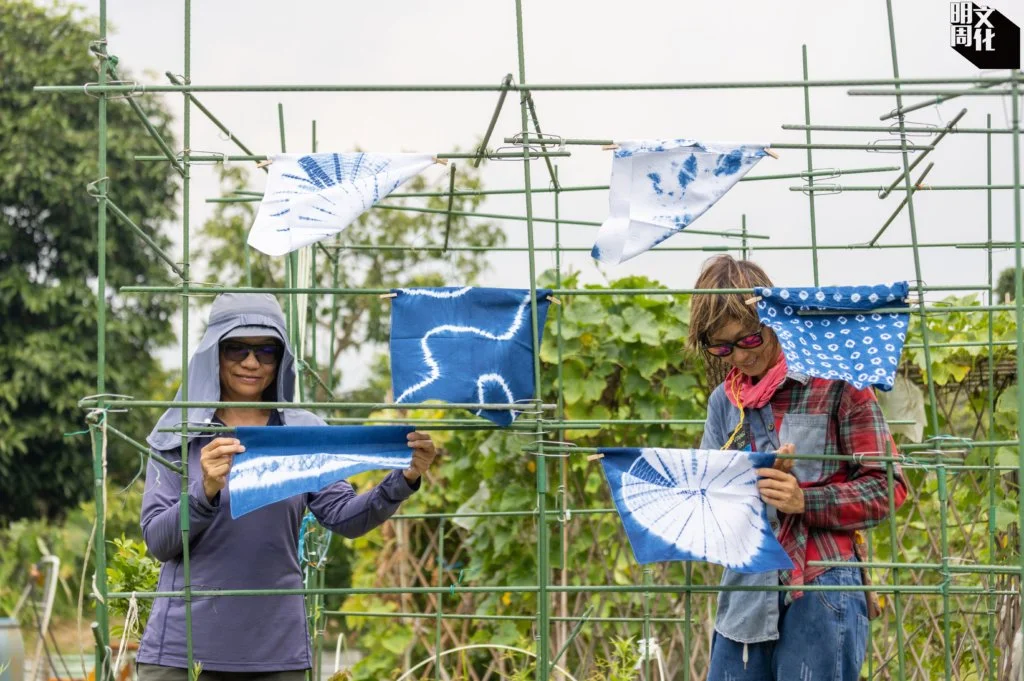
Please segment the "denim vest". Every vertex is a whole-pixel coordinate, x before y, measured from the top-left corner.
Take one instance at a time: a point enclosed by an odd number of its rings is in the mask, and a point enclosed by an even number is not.
[[[756,643],[779,639],[779,591],[720,591],[715,629],[722,636],[740,643]],[[728,400],[722,384],[709,397],[707,421],[700,448],[715,450],[723,446],[740,420],[740,411]],[[786,441],[794,443],[798,452],[815,452],[824,450],[828,415],[820,414],[793,414],[786,417]],[[747,408],[745,422],[749,439],[757,451],[772,452],[780,446],[771,404],[758,409]],[[721,582],[721,586],[738,587],[774,587],[780,584],[778,571],[742,574],[726,569]],[[822,461],[796,460],[792,473],[800,480],[815,480],[821,475]],[[767,514],[772,527],[778,532],[779,524],[776,509],[768,505]],[[809,379],[807,375],[790,371],[786,377],[806,385]]]

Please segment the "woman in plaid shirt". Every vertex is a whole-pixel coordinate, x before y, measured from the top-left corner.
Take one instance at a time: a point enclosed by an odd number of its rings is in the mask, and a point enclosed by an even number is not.
[[[854,531],[873,526],[887,517],[889,488],[884,464],[869,461],[799,460],[793,465],[759,470],[759,489],[779,541],[795,564],[793,571],[741,574],[726,570],[721,584],[734,588],[720,592],[708,681],[766,681],[857,680],[865,657],[868,625],[866,597],[863,591],[743,591],[744,587],[800,586],[806,584],[851,586],[863,584],[858,567],[825,568],[807,565],[812,561],[855,561]],[[786,453],[838,455],[881,455],[897,451],[872,390],[789,371],[774,331],[760,324],[755,308],[744,301],[752,294],[711,294],[693,296],[689,343],[712,364],[720,360],[730,371],[709,398],[708,413],[701,449],[748,449]],[[760,266],[722,254],[706,262],[695,289],[745,289],[774,286]],[[897,508],[906,499],[907,489],[898,469],[892,494]]]

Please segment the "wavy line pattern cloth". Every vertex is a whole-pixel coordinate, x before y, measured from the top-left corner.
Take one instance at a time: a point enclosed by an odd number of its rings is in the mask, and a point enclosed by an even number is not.
[[[320,491],[334,483],[369,470],[409,468],[412,461],[412,451],[407,442],[407,435],[415,429],[410,426],[266,426],[236,428],[236,436],[247,451],[235,455],[228,482],[232,519],[260,508],[300,494]]]
[[[363,213],[406,181],[434,163],[434,156],[427,154],[378,153],[315,153],[311,154],[281,154],[273,156],[265,192],[248,239],[249,246],[269,255],[280,256],[341,232]]]
[[[688,139],[619,142],[613,158],[609,198],[609,216],[601,226],[592,251],[592,257],[606,264],[617,264],[635,257],[681,231],[703,214],[739,181],[765,154],[766,144],[704,143]]]
[[[534,398],[534,369],[530,290],[444,287],[396,289],[392,304],[390,351],[393,390],[396,403],[441,400],[452,403],[510,404]],[[550,290],[536,289],[536,299],[539,343],[549,306]],[[501,425],[510,425],[518,414],[514,410],[475,410],[475,413]]]
[[[793,564],[773,533],[764,504],[758,495],[756,468],[772,467],[775,454],[732,450],[637,448],[601,448],[603,469],[636,560],[641,564],[679,560],[717,563],[738,572],[749,573],[792,568]]]
[[[762,299],[757,304],[760,321],[776,331],[789,368],[794,371],[821,378],[846,381],[860,390],[870,385],[885,391],[892,390],[909,322],[909,308],[906,302],[908,283],[904,282],[871,286],[835,286],[796,288],[756,288],[756,292]],[[908,312],[875,313],[878,308],[907,308]],[[800,312],[816,312],[804,316]]]

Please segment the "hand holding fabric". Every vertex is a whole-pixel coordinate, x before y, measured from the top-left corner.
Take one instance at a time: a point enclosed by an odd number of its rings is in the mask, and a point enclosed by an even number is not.
[[[201,450],[201,463],[203,475],[203,487],[208,501],[212,502],[219,492],[226,486],[234,454],[245,452],[245,447],[241,445],[239,439],[229,438],[215,438]]]
[[[422,476],[434,460],[436,456],[436,448],[429,434],[414,431],[407,436],[409,446],[413,449],[412,465],[403,471],[403,475],[412,484]]]
[[[805,505],[803,492],[796,478],[790,472],[793,463],[792,459],[781,460],[777,459],[773,468],[764,468],[756,470],[760,479],[757,484],[762,500],[767,504],[786,514],[798,514],[803,513]],[[790,455],[795,453],[795,445],[788,443],[777,449],[777,454]]]

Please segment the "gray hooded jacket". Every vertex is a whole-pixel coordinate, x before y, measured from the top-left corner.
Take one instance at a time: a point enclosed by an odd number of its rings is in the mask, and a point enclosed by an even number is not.
[[[188,440],[188,504],[191,583],[193,590],[214,591],[229,589],[300,589],[303,585],[297,554],[299,523],[307,507],[326,528],[351,538],[367,533],[390,517],[419,484],[411,486],[400,471],[392,471],[376,486],[358,496],[348,482],[338,482],[319,492],[296,496],[231,520],[229,490],[225,489],[210,503],[202,486],[201,451],[214,437],[195,432]],[[310,668],[312,660],[302,595],[241,597],[194,596],[192,607],[192,634],[194,658],[210,671],[268,672]],[[286,346],[276,379],[276,400],[292,402],[295,384],[294,358],[287,341],[283,314],[274,297],[264,294],[221,294],[212,305],[209,327],[188,365],[189,401],[219,401],[219,341],[227,335],[277,335]],[[174,591],[184,588],[182,533],[180,529],[182,477],[151,460],[148,465],[141,520],[144,539],[152,555],[163,562],[157,590]],[[187,668],[184,600],[177,598],[155,598],[137,658],[140,663]],[[167,409],[147,439],[152,448],[172,460],[180,460],[181,434],[158,430],[179,425],[181,409]],[[268,425],[325,425],[323,420],[306,410],[286,408],[272,411]],[[190,423],[216,423],[213,408],[190,408]]]

